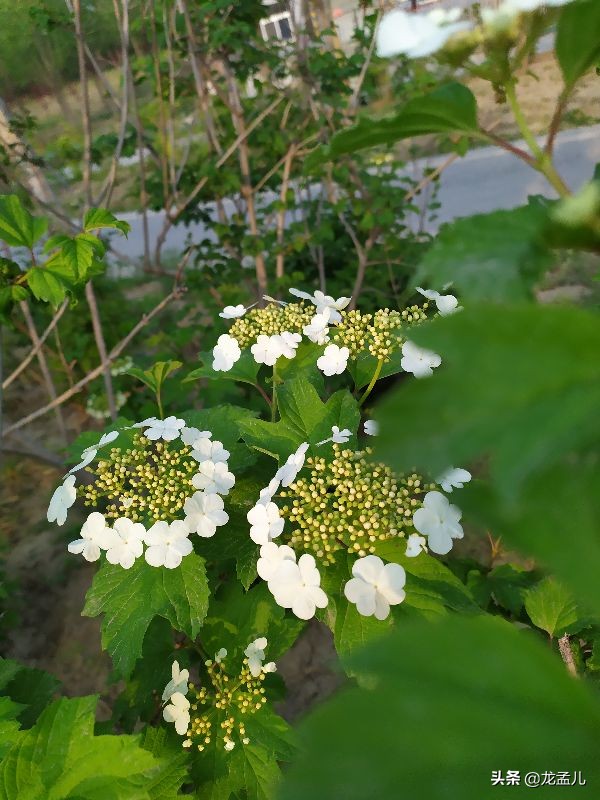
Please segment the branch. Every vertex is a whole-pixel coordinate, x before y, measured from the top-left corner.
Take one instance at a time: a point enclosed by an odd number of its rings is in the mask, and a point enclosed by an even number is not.
[[[64,392],[52,402],[22,418],[8,427],[5,431],[5,435],[21,428],[44,415],[58,405],[62,404],[76,394],[86,385],[101,375],[122,352],[136,335],[142,329],[173,300],[181,296],[183,291],[182,287],[177,287],[135,325],[127,335],[113,348],[104,361],[68,390]]]
[[[68,305],[68,300],[65,300],[55,314],[47,328],[26,357],[8,377],[2,382],[2,388],[6,389],[21,373],[26,368],[36,355],[62,316]]]
[[[558,643],[560,654],[569,672],[572,676],[577,677],[577,670],[572,652],[568,633],[564,634],[558,641]]]

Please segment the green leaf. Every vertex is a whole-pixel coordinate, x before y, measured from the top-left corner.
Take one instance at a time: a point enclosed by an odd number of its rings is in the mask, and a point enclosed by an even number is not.
[[[382,434],[377,441],[377,453],[401,471],[417,467],[438,475],[450,465],[463,465],[476,457],[489,456],[490,472],[498,487],[507,494],[513,494],[524,479],[534,471],[600,435],[600,418],[596,412],[600,404],[600,322],[597,316],[578,309],[563,307],[526,307],[504,308],[482,305],[411,329],[411,340],[442,355],[442,364],[431,379],[409,380],[386,397],[380,408]]]
[[[191,371],[181,383],[186,383],[202,379],[214,380],[229,380],[247,383],[253,385],[257,384],[257,378],[259,367],[252,355],[249,351],[244,351],[239,359],[230,370],[226,372],[216,371],[212,368],[212,352],[200,352],[200,358],[202,366]]]
[[[332,425],[337,425],[341,428],[349,428],[355,435],[360,419],[360,412],[357,403],[347,390],[341,390],[330,397],[327,403],[323,403],[315,387],[304,375],[285,382],[278,391],[278,399],[281,421],[298,434],[300,442],[307,441],[312,445],[331,436]]]
[[[0,800],[62,800],[68,798],[90,798],[87,787],[96,791],[104,786],[105,797],[110,797],[110,785],[116,780],[152,770],[157,763],[150,753],[139,747],[136,738],[129,736],[94,736],[94,714],[97,698],[91,697],[57,700],[43,713],[35,726],[18,738],[0,766]]]
[[[118,220],[114,215],[105,209],[98,209],[92,208],[86,214],[84,220],[84,229],[87,233],[98,229],[109,228],[116,229],[126,236],[130,232],[131,228],[130,224],[125,221]]]
[[[489,572],[486,578],[486,583],[490,593],[493,597],[496,604],[508,610],[515,615],[519,615],[523,608],[527,591],[538,578],[536,572],[524,569],[517,565],[507,563],[500,565]]]
[[[565,633],[573,631],[573,627],[577,625],[579,617],[576,604],[570,592],[560,583],[550,577],[542,581],[534,588],[527,592],[525,600],[525,608],[533,624],[545,631],[552,636],[560,636]]]
[[[128,571],[117,565],[103,564],[96,574],[86,599],[82,615],[92,617],[104,612],[102,627],[102,645],[111,655],[116,673],[126,678],[131,672],[137,659],[141,654],[144,637],[151,620],[157,616],[165,617],[176,630],[182,631],[193,639],[197,636],[207,612],[209,591],[203,559],[193,553],[184,558],[178,569],[153,568],[140,559]]]
[[[447,617],[438,623],[406,622],[385,639],[370,644],[353,658],[355,669],[372,674],[374,689],[354,688],[339,695],[313,713],[299,729],[303,753],[287,773],[280,795],[281,800],[304,800],[311,797],[363,800],[367,798],[388,798],[434,800],[495,800],[500,788],[491,784],[492,771],[520,770],[522,776],[532,770],[581,770],[590,787],[600,781],[600,766],[595,755],[600,734],[600,698],[586,682],[573,680],[558,657],[544,644],[496,617],[482,616],[471,618]],[[377,736],[360,735],[366,731],[377,731]]]
[[[553,261],[545,239],[545,229],[548,223],[548,211],[541,203],[533,202],[526,206],[508,211],[500,211],[459,219],[443,227],[419,265],[413,284],[439,289],[449,282],[465,300],[491,301],[522,300],[530,297],[535,283]]]
[[[9,697],[0,696],[0,762],[20,736],[20,724],[17,719],[23,705],[13,702]]]
[[[80,234],[73,238],[65,237],[60,249],[63,261],[77,281],[85,279],[92,264],[97,247],[93,240],[99,243],[97,239],[86,234]]]
[[[21,246],[31,249],[47,230],[48,220],[42,217],[34,217],[23,206],[19,198],[15,195],[0,195],[0,239],[10,246]]]
[[[378,359],[366,352],[362,352],[357,359],[348,361],[348,369],[355,383],[357,389],[361,389],[369,384],[377,367]],[[402,356],[401,349],[397,348],[392,354],[389,361],[383,364],[378,380],[402,372],[401,362]]]
[[[558,22],[555,45],[556,55],[561,68],[566,86],[570,87],[600,59],[600,5],[594,0],[572,3],[563,9]]]
[[[53,306],[57,306],[73,288],[77,279],[72,267],[68,262],[63,259],[59,251],[51,257],[43,267],[33,267],[27,271],[26,276],[30,289],[36,298],[43,301],[50,302]]]
[[[324,154],[326,158],[333,158],[377,145],[391,145],[396,141],[425,134],[459,132],[472,133],[478,130],[476,101],[472,92],[460,83],[449,83],[434,90],[428,94],[412,99],[394,116],[381,119],[361,118],[358,124],[334,134],[328,149]]]
[[[40,714],[50,701],[60,685],[59,681],[47,672],[26,666],[7,659],[0,658],[0,690],[14,701],[22,705],[23,709],[19,714],[19,719],[24,727],[31,727]]]
[[[294,617],[286,617],[284,609],[276,604],[265,582],[261,582],[245,593],[236,581],[221,588],[217,596],[211,601],[209,613],[203,625],[202,640],[205,647],[210,653],[215,653],[223,646],[228,652],[228,658],[242,658],[244,650],[250,642],[261,636],[265,636],[269,642],[266,654],[267,660],[276,660],[293,644],[304,626],[304,622]]]
[[[144,731],[140,741],[141,747],[152,754],[155,759],[159,760],[160,766],[140,779],[140,785],[148,794],[149,800],[173,800],[180,797],[179,789],[188,776],[188,757],[179,745],[169,741],[168,732],[164,727],[160,728],[147,727]]]
[[[156,362],[151,368],[145,370],[135,367],[130,368],[126,373],[135,377],[150,388],[155,393],[159,393],[164,382],[170,374],[182,366],[182,362],[173,360]]]
[[[376,554],[386,561],[400,564],[405,570],[407,575],[405,604],[425,612],[429,616],[439,616],[446,608],[465,613],[479,613],[480,610],[468,589],[453,572],[438,559],[422,552],[418,557],[406,557],[406,540],[397,538],[375,543]]]
[[[253,448],[276,459],[281,463],[285,461],[290,454],[304,441],[297,430],[281,420],[275,423],[257,419],[247,419],[240,424],[242,436],[248,447]]]

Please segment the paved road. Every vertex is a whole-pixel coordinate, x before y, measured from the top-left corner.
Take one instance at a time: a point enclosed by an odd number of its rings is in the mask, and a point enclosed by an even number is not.
[[[525,203],[529,195],[541,194],[551,197],[556,196],[543,177],[532,170],[510,153],[494,147],[474,150],[456,161],[442,173],[438,196],[441,206],[436,220],[428,224],[427,228],[433,232],[441,223],[472,214],[512,208]],[[556,161],[558,170],[570,188],[577,189],[590,178],[596,164],[600,162],[600,125],[562,132],[557,138]],[[118,214],[131,223],[132,229],[128,239],[115,241],[117,249],[130,258],[142,257],[143,251],[142,215],[133,213]],[[208,235],[204,226],[199,224],[190,227],[180,226],[171,229],[164,250],[180,253],[189,237],[196,243]],[[415,161],[409,170],[417,178],[427,166],[437,166],[446,160],[447,156]],[[164,211],[149,214],[150,242],[154,243],[162,225]]]

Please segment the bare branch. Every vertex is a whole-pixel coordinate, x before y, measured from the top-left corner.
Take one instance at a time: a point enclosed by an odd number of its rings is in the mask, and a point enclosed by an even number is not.
[[[2,388],[5,389],[24,371],[36,355],[62,316],[68,305],[68,300],[65,300],[54,315],[50,323],[42,335],[37,341],[29,353],[8,377],[2,382]]]

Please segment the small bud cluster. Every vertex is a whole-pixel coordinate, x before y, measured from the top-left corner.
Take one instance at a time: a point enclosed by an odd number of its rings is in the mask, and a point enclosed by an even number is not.
[[[78,492],[87,506],[97,507],[101,498],[109,502],[103,515],[108,518],[118,518],[125,515],[135,523],[149,519],[171,521],[181,517],[185,500],[196,492],[191,479],[197,471],[198,464],[191,456],[191,448],[178,442],[152,442],[140,433],[136,433],[131,447],[123,451],[113,447],[107,456],[96,464],[94,483],[78,487]]]
[[[265,672],[261,672],[257,677],[253,677],[248,666],[248,659],[244,658],[241,672],[235,680],[226,674],[223,661],[219,662],[208,660],[205,664],[212,688],[197,688],[194,684],[190,684],[189,693],[196,698],[191,701],[190,712],[190,722],[186,736],[186,748],[195,745],[200,752],[216,737],[222,736],[224,749],[231,750],[235,745],[235,741],[232,737],[237,733],[242,744],[248,745],[250,741],[246,734],[244,719],[245,715],[257,713],[267,701],[263,684],[266,676]]]
[[[428,303],[424,303],[423,306],[414,305],[407,308],[401,312],[385,308],[379,310],[374,314],[366,314],[357,310],[345,311],[341,312],[342,320],[333,331],[332,339],[337,345],[349,347],[351,358],[356,358],[366,350],[374,357],[385,362],[389,361],[393,353],[404,341],[401,331],[403,327],[425,320]]]
[[[260,309],[252,309],[243,317],[237,319],[229,330],[229,335],[236,339],[241,349],[255,342],[259,335],[276,335],[286,332],[302,334],[303,328],[309,324],[315,312],[314,307],[302,302],[300,303],[291,303],[284,306],[271,302],[267,307]]]
[[[299,478],[278,494],[288,502],[280,508],[281,515],[292,523],[294,527],[288,542],[294,548],[311,551],[326,563],[333,563],[335,552],[344,549],[349,553],[363,557],[375,551],[374,542],[410,535],[414,531],[412,516],[417,507],[421,506],[422,498],[433,486],[427,483],[418,475],[396,476],[387,465],[370,462],[371,448],[361,451],[346,450],[334,443],[332,462],[320,457],[305,459],[311,475]]]

